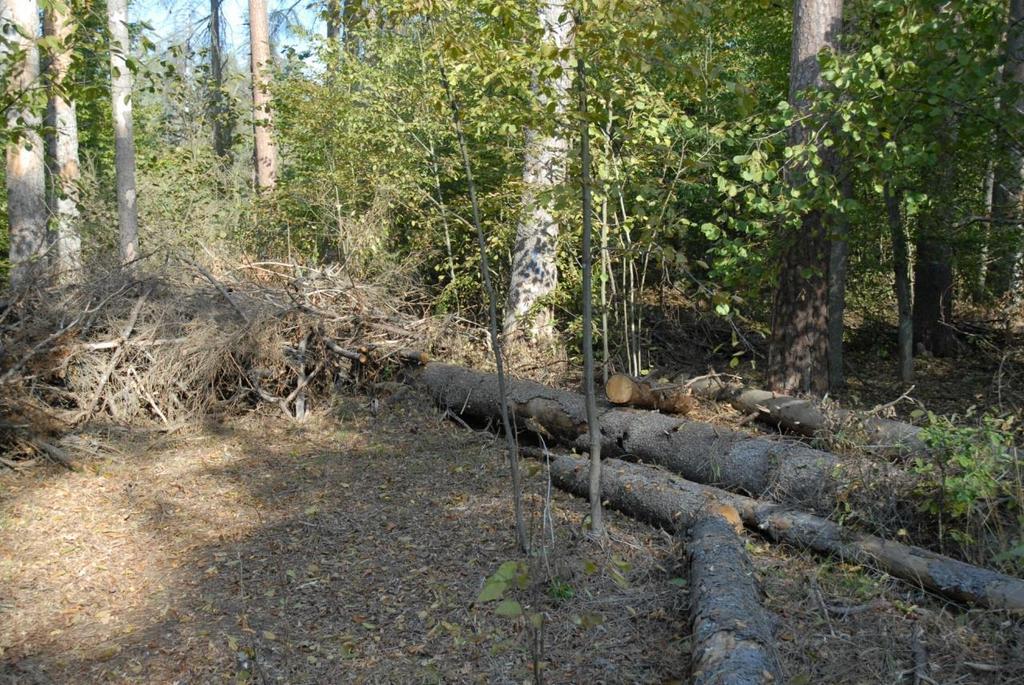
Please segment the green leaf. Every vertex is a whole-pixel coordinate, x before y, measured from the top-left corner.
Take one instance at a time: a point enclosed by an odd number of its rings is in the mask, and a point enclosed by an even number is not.
[[[495,609],[496,614],[500,616],[511,617],[516,617],[522,615],[523,611],[522,607],[519,602],[512,600],[504,600],[497,605]]]
[[[492,578],[487,581],[484,586],[477,599],[477,603],[484,603],[501,599],[507,587],[507,582],[496,580]]]

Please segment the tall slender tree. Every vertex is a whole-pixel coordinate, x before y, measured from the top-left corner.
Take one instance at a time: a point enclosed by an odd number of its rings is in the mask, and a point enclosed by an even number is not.
[[[255,176],[257,188],[262,191],[272,190],[276,184],[278,165],[277,152],[272,129],[273,118],[269,88],[272,63],[269,36],[269,24],[266,0],[249,0],[250,55],[254,126],[254,156]]]
[[[572,40],[574,21],[563,0],[543,0],[538,10],[545,44],[557,50],[558,75],[546,84],[538,84],[538,103],[543,110],[553,103],[552,128],[546,131],[531,126],[525,132],[522,207],[512,258],[512,269],[504,320],[504,328],[507,335],[520,333],[533,341],[553,335],[553,312],[548,308],[538,309],[538,303],[555,289],[558,281],[557,250],[559,227],[551,206],[550,191],[564,181],[569,144],[561,123],[567,109],[571,79],[571,66],[564,55]],[[529,327],[520,325],[529,316]]]
[[[592,305],[593,299],[592,221],[593,215],[590,138],[585,63],[583,57],[577,54],[577,69],[579,100],[582,214],[583,234],[582,238],[583,266],[582,290],[583,300],[583,341],[585,398],[590,450],[590,467],[588,489],[591,508],[591,532],[597,538],[604,537],[601,478],[601,435],[600,420],[597,408],[594,376],[593,325]]]
[[[828,276],[831,247],[826,219],[822,211],[815,209],[804,214],[799,229],[783,237],[778,285],[773,306],[768,375],[772,388],[788,393],[801,392],[825,393],[828,388]],[[794,0],[789,99],[798,114],[807,114],[808,103],[804,94],[808,89],[823,85],[818,57],[823,50],[837,48],[842,22],[843,0]],[[809,141],[811,126],[799,118],[790,131],[791,145],[800,145]],[[806,184],[807,167],[797,167],[791,171],[791,181],[795,188]]]
[[[76,101],[67,93],[67,80],[72,60],[72,45],[77,27],[69,0],[50,0],[44,10],[44,35],[55,42],[49,65],[49,111],[53,131],[51,155],[52,162],[51,175],[53,188],[55,224],[52,259],[57,276],[64,280],[73,280],[81,270],[81,239],[79,231],[79,184],[80,176],[78,127]]]
[[[107,0],[108,21],[111,43],[110,53],[112,110],[113,114],[120,256],[123,263],[129,264],[139,257],[138,217],[136,178],[136,166],[132,112],[133,71],[129,62],[130,52],[130,42],[128,26],[127,0]]]
[[[9,226],[9,246],[10,280],[12,286],[27,286],[36,275],[47,247],[47,211],[45,199],[44,148],[39,131],[41,120],[32,95],[39,86],[40,66],[36,39],[39,34],[39,15],[37,2],[33,0],[0,1],[5,67],[9,68],[6,94],[9,105],[6,113],[8,140],[6,155],[7,210]]]
[[[1018,143],[1008,146],[1007,161],[997,167],[993,188],[993,207],[996,217],[1000,220],[998,230],[1010,232],[1003,251],[997,256],[991,276],[991,281],[996,294],[1010,293],[1016,300],[1024,296],[1024,215],[1024,152]],[[1024,0],[1010,0],[1009,22],[1005,46],[1005,59],[1002,75],[1005,82],[1013,84],[1021,89],[1021,95],[1015,101],[1001,100],[1004,118],[1016,117],[1019,121],[1024,114]]]
[[[212,125],[214,149],[216,154],[223,159],[229,159],[231,155],[231,143],[232,137],[230,127],[227,122],[224,104],[224,83],[223,70],[224,64],[221,21],[222,17],[222,0],[210,0],[210,17],[209,22],[210,44],[210,74],[211,78],[210,103],[210,114]]]

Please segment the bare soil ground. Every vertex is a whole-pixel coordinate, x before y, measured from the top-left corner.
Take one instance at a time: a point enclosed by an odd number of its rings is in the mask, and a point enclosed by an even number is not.
[[[86,463],[80,474],[40,465],[0,474],[0,683],[278,683],[532,683],[536,666],[547,683],[685,683],[688,666],[687,593],[679,546],[666,534],[613,513],[609,516],[610,541],[601,549],[583,535],[587,503],[553,491],[549,518],[544,517],[548,488],[543,469],[525,463],[528,512],[534,543],[550,551],[530,561],[528,586],[508,594],[545,618],[540,632],[522,617],[505,617],[476,599],[487,577],[506,561],[521,558],[514,547],[503,445],[487,433],[472,432],[445,421],[424,398],[410,394],[371,413],[365,399],[349,398],[301,425],[276,416],[256,414],[184,435],[122,434],[118,453]],[[938,683],[1024,683],[1024,623],[1021,618],[950,605],[867,569],[748,539],[768,607],[779,615],[779,653],[790,683],[913,683],[915,632],[928,676]]]

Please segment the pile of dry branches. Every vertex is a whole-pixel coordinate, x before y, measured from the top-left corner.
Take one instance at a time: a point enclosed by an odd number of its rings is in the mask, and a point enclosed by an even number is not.
[[[278,263],[250,263],[214,272],[188,258],[176,258],[160,268],[117,271],[79,284],[39,288],[11,294],[0,306],[0,455],[8,465],[20,458],[43,455],[69,465],[68,437],[81,427],[98,422],[175,429],[211,412],[233,412],[267,403],[300,420],[315,406],[326,406],[338,386],[364,387],[384,380],[389,361],[407,347],[428,349],[441,340],[448,354],[459,339],[480,335],[459,318],[426,317],[426,302],[408,282],[357,283],[340,269],[313,269]]]

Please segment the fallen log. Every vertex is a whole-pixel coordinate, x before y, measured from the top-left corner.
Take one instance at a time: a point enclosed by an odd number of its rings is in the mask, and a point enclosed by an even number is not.
[[[608,379],[605,389],[607,399],[615,405],[625,405],[677,414],[688,414],[696,407],[696,399],[678,384],[659,386],[649,380],[633,378],[624,374],[615,374]]]
[[[836,494],[850,470],[841,468],[837,456],[793,442],[750,436],[742,432],[652,412],[630,410],[603,405],[599,408],[603,455],[657,464],[690,480],[709,484],[822,512],[830,512],[836,504]],[[581,394],[551,388],[529,381],[510,379],[508,383],[509,408],[518,430],[528,430],[552,441],[585,450],[589,447],[584,400]],[[431,361],[410,371],[415,381],[427,389],[439,405],[458,417],[482,422],[496,422],[500,414],[500,401],[495,375]],[[891,484],[902,476],[890,466],[864,463],[856,464],[858,478],[872,470],[882,472],[873,476]]]
[[[705,509],[688,531],[685,545],[690,571],[690,613],[692,640],[692,682],[696,685],[766,684],[783,682],[781,670],[774,648],[773,634],[776,618],[761,605],[761,592],[741,539],[738,535],[733,522],[742,528],[738,513],[729,506],[711,505]]]
[[[953,600],[1004,610],[1024,611],[1024,580],[981,568],[920,548],[845,529],[826,519],[777,504],[735,494],[716,488],[698,484],[648,466],[609,459],[604,461],[602,472],[602,497],[608,505],[640,520],[677,532],[695,524],[709,502],[733,507],[747,527],[760,532],[775,541],[861,563],[872,565],[892,575]],[[551,453],[549,459],[552,482],[558,487],[581,497],[587,497],[587,459],[561,453]],[[528,456],[546,458],[541,450],[527,448],[522,451]]]
[[[745,415],[755,414],[759,420],[800,435],[811,437],[834,438],[841,432],[853,436],[865,448],[874,452],[906,459],[926,454],[928,449],[920,434],[921,428],[908,423],[866,415],[862,412],[840,409],[826,410],[812,400],[796,398],[746,386],[714,375],[690,379],[680,378],[672,385],[680,392],[690,391],[696,396],[715,401],[728,403]]]

